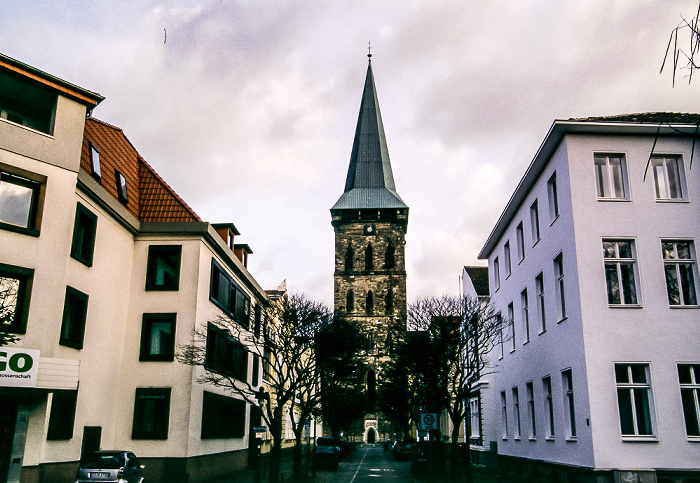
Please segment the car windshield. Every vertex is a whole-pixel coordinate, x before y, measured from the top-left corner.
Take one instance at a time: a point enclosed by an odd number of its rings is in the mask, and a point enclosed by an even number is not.
[[[93,457],[83,463],[81,467],[89,469],[118,469],[124,467],[125,463],[124,456],[122,453],[113,453],[105,454],[94,454]]]
[[[337,446],[337,444],[334,439],[330,438],[318,438],[317,441],[317,445],[320,446]]]

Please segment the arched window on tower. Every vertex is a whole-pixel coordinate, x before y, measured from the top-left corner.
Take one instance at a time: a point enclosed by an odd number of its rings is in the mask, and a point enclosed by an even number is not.
[[[393,291],[390,289],[387,293],[385,303],[385,313],[389,315],[393,313],[394,308],[393,297]]]
[[[354,293],[352,289],[351,289],[347,291],[346,302],[346,311],[349,312],[353,312],[355,309],[354,297]]]
[[[372,291],[369,291],[366,297],[366,310],[367,314],[372,314],[374,310],[374,296]]]
[[[371,243],[370,242],[367,246],[365,253],[365,269],[368,270],[372,270],[374,267],[374,263],[373,248]]]
[[[353,248],[351,244],[349,244],[346,251],[345,256],[345,270],[348,271],[352,271],[354,267],[354,252]]]
[[[392,242],[390,241],[389,240],[386,250],[385,264],[386,268],[394,268],[396,263],[395,258],[395,248]]]

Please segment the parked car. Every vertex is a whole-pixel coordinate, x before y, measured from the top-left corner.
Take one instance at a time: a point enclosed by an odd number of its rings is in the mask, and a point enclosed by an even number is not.
[[[143,466],[132,452],[120,450],[106,450],[102,451],[97,451],[80,463],[76,478],[76,483],[91,483],[95,482],[108,483],[144,483]]]
[[[403,441],[396,441],[392,448],[392,454],[396,460],[403,461],[411,460],[414,446],[414,442],[410,440],[405,440]]]
[[[313,456],[313,465],[315,469],[320,469],[325,468],[335,470],[338,468],[341,457],[341,449],[337,442],[334,438],[326,437],[318,437],[316,443]]]

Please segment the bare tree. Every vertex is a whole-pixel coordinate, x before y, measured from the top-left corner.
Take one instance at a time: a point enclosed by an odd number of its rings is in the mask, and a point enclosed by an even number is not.
[[[700,68],[700,26],[700,3],[698,9],[694,17],[688,20],[681,15],[681,22],[672,30],[662,64],[660,72],[662,72],[667,63],[672,64],[673,85],[675,86],[675,82],[676,74],[679,69],[687,69],[688,73],[687,78],[690,85],[694,71]],[[668,58],[671,53],[672,59]]]
[[[243,327],[230,317],[223,315],[208,323],[208,327],[195,328],[193,344],[179,346],[177,358],[181,363],[203,367],[204,371],[198,382],[224,388],[254,406],[260,405],[262,418],[268,426],[272,437],[272,446],[270,456],[270,481],[276,483],[279,479],[283,432],[287,417],[290,418],[296,439],[294,450],[295,474],[299,474],[301,470],[303,428],[306,421],[316,409],[320,402],[314,353],[314,333],[330,320],[330,310],[324,305],[310,300],[303,295],[285,296],[273,301],[268,310],[262,332],[258,335]],[[211,325],[223,333],[246,359],[250,351],[261,360],[265,384],[248,379],[247,375],[218,369],[216,351],[211,340],[206,339]],[[228,357],[236,359],[235,350]]]
[[[13,334],[2,331],[4,327],[11,326],[14,321],[17,305],[17,300],[19,285],[19,281],[11,278],[0,277],[0,347],[17,342],[19,338]]]

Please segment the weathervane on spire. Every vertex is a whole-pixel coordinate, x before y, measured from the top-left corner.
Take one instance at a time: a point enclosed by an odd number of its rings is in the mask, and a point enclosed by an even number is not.
[[[371,42],[368,42],[368,56],[370,63],[371,61],[371,56],[372,58],[371,49]]]

